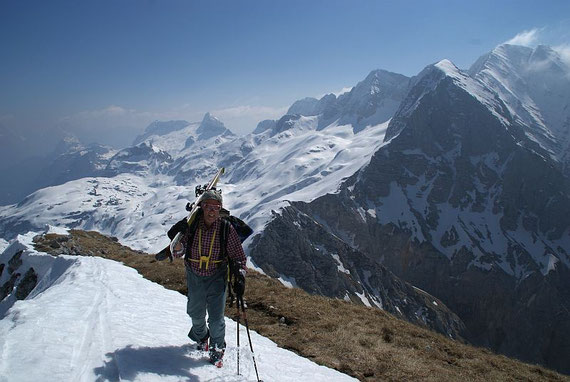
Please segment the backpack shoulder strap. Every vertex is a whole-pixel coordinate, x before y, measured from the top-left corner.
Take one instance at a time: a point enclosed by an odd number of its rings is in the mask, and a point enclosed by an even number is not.
[[[188,227],[187,225],[187,245],[186,247],[187,257],[190,258],[190,252],[192,248],[194,238],[198,225],[198,223],[200,219],[196,218]]]
[[[220,258],[225,259],[227,255],[227,244],[230,227],[231,223],[224,217],[225,218],[221,218],[220,239],[220,248],[221,254]]]

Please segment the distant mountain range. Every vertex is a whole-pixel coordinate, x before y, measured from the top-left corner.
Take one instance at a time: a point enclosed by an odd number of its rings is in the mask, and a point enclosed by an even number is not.
[[[93,229],[119,238],[124,243],[150,252],[166,245],[165,230],[184,214],[183,205],[193,198],[194,185],[205,182],[221,165],[228,169],[222,185],[226,207],[252,225],[256,233],[246,244],[252,265],[287,284],[317,293],[379,307],[415,322],[503,353],[570,373],[570,130],[570,69],[556,51],[543,45],[535,49],[503,44],[481,58],[468,70],[460,70],[447,59],[429,66],[412,78],[380,70],[374,71],[347,93],[297,101],[280,120],[262,121],[250,135],[237,137],[209,113],[200,124],[182,121],[154,122],[130,147],[119,151],[74,146],[50,165],[53,183],[69,182],[35,192],[17,205],[0,207],[0,231],[5,239],[29,229],[40,229],[46,224]],[[430,294],[452,311],[447,313],[433,309]]]

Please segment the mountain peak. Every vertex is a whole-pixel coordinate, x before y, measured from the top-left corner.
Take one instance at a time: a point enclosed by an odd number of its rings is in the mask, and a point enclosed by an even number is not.
[[[318,99],[311,97],[307,97],[300,100],[295,101],[288,110],[286,114],[289,115],[297,114],[300,115],[309,116],[316,115],[317,111],[317,107],[319,103]]]
[[[204,117],[200,125],[196,131],[199,140],[205,140],[216,136],[225,135],[234,135],[230,130],[225,127],[224,123],[210,113],[208,111],[204,116]]]
[[[439,69],[447,75],[454,76],[460,73],[460,71],[454,63],[448,59],[444,59],[434,64],[435,67]]]

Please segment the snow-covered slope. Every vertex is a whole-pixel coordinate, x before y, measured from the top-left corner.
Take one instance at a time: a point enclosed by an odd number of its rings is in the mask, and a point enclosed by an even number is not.
[[[0,256],[0,262],[7,263],[17,251],[23,250],[21,272],[32,265],[38,273],[38,285],[25,300],[16,301],[7,312],[0,307],[0,381],[95,381],[119,380],[142,381],[250,381],[256,379],[251,352],[245,340],[240,348],[240,377],[237,373],[236,322],[227,319],[227,346],[224,367],[220,369],[213,367],[202,355],[192,349],[186,335],[191,323],[185,311],[186,297],[145,279],[134,270],[116,262],[96,257],[52,256],[34,251],[31,243],[33,232],[19,237]],[[289,351],[277,347],[275,343],[251,331],[252,342],[260,378],[266,381],[351,381],[355,379],[316,364]],[[242,338],[246,338],[246,328],[240,327]]]
[[[219,186],[224,192],[225,204],[234,214],[243,218],[259,233],[269,218],[272,210],[276,210],[287,200],[300,200],[309,201],[325,193],[336,191],[341,181],[351,175],[367,162],[376,149],[382,144],[387,124],[372,126],[355,135],[351,125],[340,126],[334,125],[317,132],[317,117],[299,117],[286,131],[272,136],[269,132],[240,138],[212,137],[205,142],[197,141],[192,146],[174,153],[177,157],[167,170],[148,171],[153,168],[160,168],[156,161],[144,160],[118,162],[120,152],[112,163],[117,163],[116,169],[125,169],[124,163],[131,168],[142,168],[147,170],[124,172],[112,178],[85,178],[37,191],[17,205],[0,207],[0,230],[7,239],[27,229],[42,229],[48,224],[95,230],[118,238],[125,244],[146,251],[156,251],[167,245],[166,230],[184,215],[186,202],[194,200],[194,186],[207,182],[220,165],[228,169]],[[157,149],[161,142],[168,142],[177,138],[183,129],[159,137],[151,136],[137,147],[144,147],[149,153],[148,158],[165,154]]]
[[[341,181],[351,175],[359,168],[366,164],[375,150],[382,145],[387,123],[371,127],[355,135],[351,125],[338,126],[334,124],[323,130],[317,130],[318,117],[301,117],[292,123],[290,129],[264,140],[248,155],[233,168],[228,181],[233,186],[227,194],[236,202],[232,207],[237,214],[247,220],[259,232],[270,217],[271,211],[276,209],[288,200],[297,200],[310,201],[317,197],[326,193],[336,192]]]

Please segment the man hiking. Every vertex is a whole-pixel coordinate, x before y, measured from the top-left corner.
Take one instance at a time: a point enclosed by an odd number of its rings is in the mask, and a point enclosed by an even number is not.
[[[209,351],[210,362],[221,368],[225,345],[225,321],[224,317],[228,271],[228,262],[233,262],[234,274],[241,288],[245,288],[246,258],[239,237],[234,227],[219,216],[222,208],[222,197],[221,192],[214,190],[205,190],[199,203],[200,209],[196,222],[189,226],[184,218],[169,230],[168,235],[171,239],[180,231],[186,236],[179,242],[185,249],[177,248],[172,254],[178,257],[185,255],[185,261],[188,292],[187,312],[192,322],[192,327],[188,334],[189,338],[196,342],[198,350]],[[209,319],[206,325],[206,312]]]

